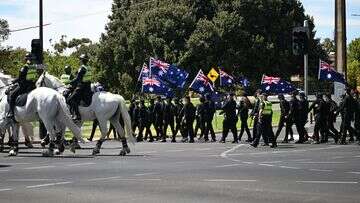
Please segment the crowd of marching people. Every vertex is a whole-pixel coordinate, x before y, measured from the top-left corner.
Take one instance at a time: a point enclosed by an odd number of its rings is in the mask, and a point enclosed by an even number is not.
[[[329,142],[329,137],[333,138],[335,143],[344,144],[357,140],[360,145],[360,102],[359,93],[348,88],[342,98],[341,102],[338,104],[333,100],[331,94],[317,94],[315,101],[309,102],[307,98],[303,92],[297,93],[296,91],[291,94],[290,100],[286,100],[285,96],[281,94],[278,95],[280,110],[280,117],[278,126],[275,132],[272,125],[273,113],[273,106],[272,102],[268,101],[268,95],[260,90],[256,91],[254,102],[250,102],[249,98],[245,96],[237,97],[232,93],[228,94],[221,103],[221,107],[217,108],[210,95],[200,96],[200,103],[196,106],[192,103],[191,98],[187,96],[182,99],[182,101],[178,98],[173,99],[169,97],[163,100],[159,95],[156,99],[150,99],[147,106],[144,100],[137,101],[133,99],[130,105],[129,111],[132,121],[133,132],[138,132],[136,137],[138,142],[147,141],[151,142],[156,141],[167,142],[167,134],[169,127],[171,134],[171,142],[177,142],[176,138],[179,133],[182,137],[181,142],[186,142],[193,143],[196,137],[201,142],[217,142],[213,125],[213,120],[217,109],[224,117],[222,127],[222,136],[220,142],[225,143],[229,130],[233,135],[232,143],[237,143],[241,141],[244,133],[248,134],[245,142],[249,142],[251,146],[257,147],[261,138],[266,146],[276,147],[278,138],[283,128],[285,128],[285,136],[281,143],[288,143],[294,141],[293,126],[297,131],[300,137],[295,143],[299,144],[309,142],[312,138],[312,143],[317,144]],[[315,122],[313,135],[310,136],[305,126],[308,122],[309,113],[313,113]],[[341,119],[341,124],[338,130],[334,124],[339,116]],[[251,133],[248,124],[249,117],[254,125]],[[241,125],[240,131],[238,134],[237,124],[240,119]],[[155,130],[154,135],[151,129],[152,125]]]

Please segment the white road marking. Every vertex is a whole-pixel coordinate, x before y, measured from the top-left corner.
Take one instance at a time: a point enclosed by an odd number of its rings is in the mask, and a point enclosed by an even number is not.
[[[228,157],[228,154],[243,146],[245,146],[245,144],[239,144],[231,148],[230,149],[225,151],[220,154],[221,157],[232,161],[239,162],[241,161],[239,160],[233,159]]]
[[[274,167],[274,165],[270,164],[259,164],[257,165],[265,166]]]
[[[73,182],[58,182],[56,183],[41,184],[37,185],[26,186],[26,188],[30,189],[32,188],[36,188],[45,187],[52,186],[61,185],[70,184]]]
[[[161,179],[134,179],[128,178],[124,179],[122,178],[118,178],[120,179],[115,179],[113,180],[122,181],[161,181]]]
[[[358,184],[358,182],[354,182],[340,181],[296,181],[296,183],[306,183],[321,184]]]
[[[43,166],[31,167],[23,168],[26,170],[43,169],[51,168],[55,168],[55,166],[50,165],[48,166]]]
[[[0,192],[5,191],[10,191],[14,189],[11,188],[5,188],[1,189],[0,187]]]
[[[345,162],[297,162],[300,164],[343,164],[347,162]]]
[[[142,152],[139,152],[139,154],[144,154],[157,153],[157,151],[146,151]]]
[[[164,152],[182,152],[186,150],[184,149],[178,149],[176,150],[168,150]]]
[[[355,158],[360,158],[360,155],[356,156],[353,157]]]
[[[135,176],[141,176],[154,175],[158,174],[159,173],[150,172],[148,173],[143,173],[133,175]]]
[[[297,167],[286,166],[279,166],[280,168],[291,169],[301,169]]]
[[[243,180],[227,179],[206,179],[203,181],[208,182],[255,182],[258,180]]]
[[[334,157],[330,158],[332,159],[341,159],[345,157],[343,156],[336,156]]]
[[[332,172],[333,170],[319,169],[308,169],[311,171],[325,172]]]
[[[77,166],[83,166],[90,165],[94,165],[97,163],[92,162],[88,162],[86,163],[82,163],[74,164],[66,165],[70,167]]]
[[[264,161],[266,162],[261,162],[261,164],[268,164],[277,163],[281,163],[284,161],[267,161],[269,162]]]
[[[0,170],[0,172],[8,172],[10,170]]]
[[[347,173],[360,175],[360,172],[347,172]]]
[[[311,161],[311,159],[294,159],[296,160],[291,160],[289,161],[300,162],[307,161]]]
[[[230,165],[225,165],[215,166],[215,168],[223,168],[230,167],[239,166],[243,164],[228,164]]]
[[[241,163],[248,164],[254,164],[254,162],[243,162]]]
[[[109,180],[121,178],[121,176],[114,176],[113,177],[109,177],[99,178],[89,179],[86,181],[96,181]]]

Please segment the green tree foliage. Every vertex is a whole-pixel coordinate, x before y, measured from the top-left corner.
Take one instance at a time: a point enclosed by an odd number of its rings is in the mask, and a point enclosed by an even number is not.
[[[333,40],[329,38],[325,38],[323,42],[321,44],[322,48],[326,51],[327,54],[331,54],[329,53],[334,52],[336,51],[336,48],[334,40]]]
[[[7,21],[3,19],[0,18],[0,43],[8,38],[9,34],[9,26]],[[1,48],[1,43],[0,46]]]
[[[189,71],[191,76],[195,75],[200,68],[207,71],[212,67],[219,65],[236,75],[244,74],[253,81],[258,81],[262,74],[272,74],[287,78],[293,74],[302,74],[303,57],[296,57],[292,55],[292,31],[293,27],[302,25],[305,19],[310,20],[310,74],[316,78],[318,58],[326,59],[327,55],[320,44],[320,40],[315,38],[315,26],[311,17],[305,15],[301,2],[297,0],[272,0],[268,1],[260,0],[210,0],[206,1],[198,0],[191,1],[183,0],[159,0],[155,1],[141,0],[113,0],[112,13],[109,17],[110,21],[106,27],[106,32],[102,35],[98,49],[95,65],[98,79],[108,84],[114,90],[125,91],[119,77],[125,73],[132,78],[131,83],[125,86],[127,93],[135,90],[139,67],[152,56],[179,65]]]
[[[349,44],[348,49],[348,57],[347,74],[349,84],[354,87],[356,86],[360,86],[360,38],[356,38],[358,39],[355,39]]]
[[[16,77],[18,74],[19,70],[24,64],[24,59],[27,52],[26,50],[21,48],[14,49],[7,47],[9,48],[0,49],[0,70],[3,70],[4,72],[5,73],[14,76],[12,77]]]

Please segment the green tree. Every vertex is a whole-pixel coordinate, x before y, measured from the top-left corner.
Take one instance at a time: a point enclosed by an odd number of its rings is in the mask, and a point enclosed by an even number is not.
[[[348,49],[348,59],[347,72],[348,82],[351,86],[355,87],[356,86],[360,86],[360,38],[356,38],[349,44]]]
[[[336,50],[336,48],[334,40],[333,40],[329,38],[325,38],[323,42],[321,44],[322,48],[328,53],[326,54],[330,54],[331,52],[335,52]]]
[[[10,31],[9,33],[10,29],[9,31],[9,25],[7,21],[3,19],[0,18],[0,48],[1,46],[1,42],[7,39],[9,35]]]

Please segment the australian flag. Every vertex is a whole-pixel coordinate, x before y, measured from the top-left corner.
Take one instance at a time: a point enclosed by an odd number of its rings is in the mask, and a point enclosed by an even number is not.
[[[214,89],[211,83],[211,82],[208,77],[204,74],[202,70],[199,70],[199,71],[193,82],[191,84],[189,88],[198,93],[203,95],[207,93],[211,93],[214,92]]]
[[[142,82],[142,92],[151,94],[162,95],[169,97],[173,97],[174,95],[174,93],[171,88],[168,87],[164,82],[157,78],[153,77],[147,77],[149,78],[144,78]]]
[[[220,86],[230,86],[234,85],[235,82],[234,77],[228,74],[224,71],[220,69],[219,68],[220,76]]]
[[[152,58],[150,58],[150,71],[152,76],[155,76],[164,81],[179,88],[183,88],[189,75],[185,70],[181,69],[174,65],[169,65],[171,64]]]
[[[242,76],[238,78],[238,83],[244,87],[246,88],[250,86],[250,81],[245,77]]]
[[[290,93],[296,90],[296,89],[291,83],[281,79],[280,77],[273,77],[264,75],[262,79],[261,86],[263,92],[269,93],[280,94],[280,93],[284,94],[286,93]]]
[[[334,69],[331,66],[331,65],[321,60],[320,59],[319,68],[319,72],[318,79],[321,80],[325,80],[337,82],[344,84],[347,84],[345,80],[344,75],[338,72]]]
[[[145,78],[149,78],[150,76],[150,70],[146,64],[144,63],[139,76],[138,79],[138,81],[143,81]]]

